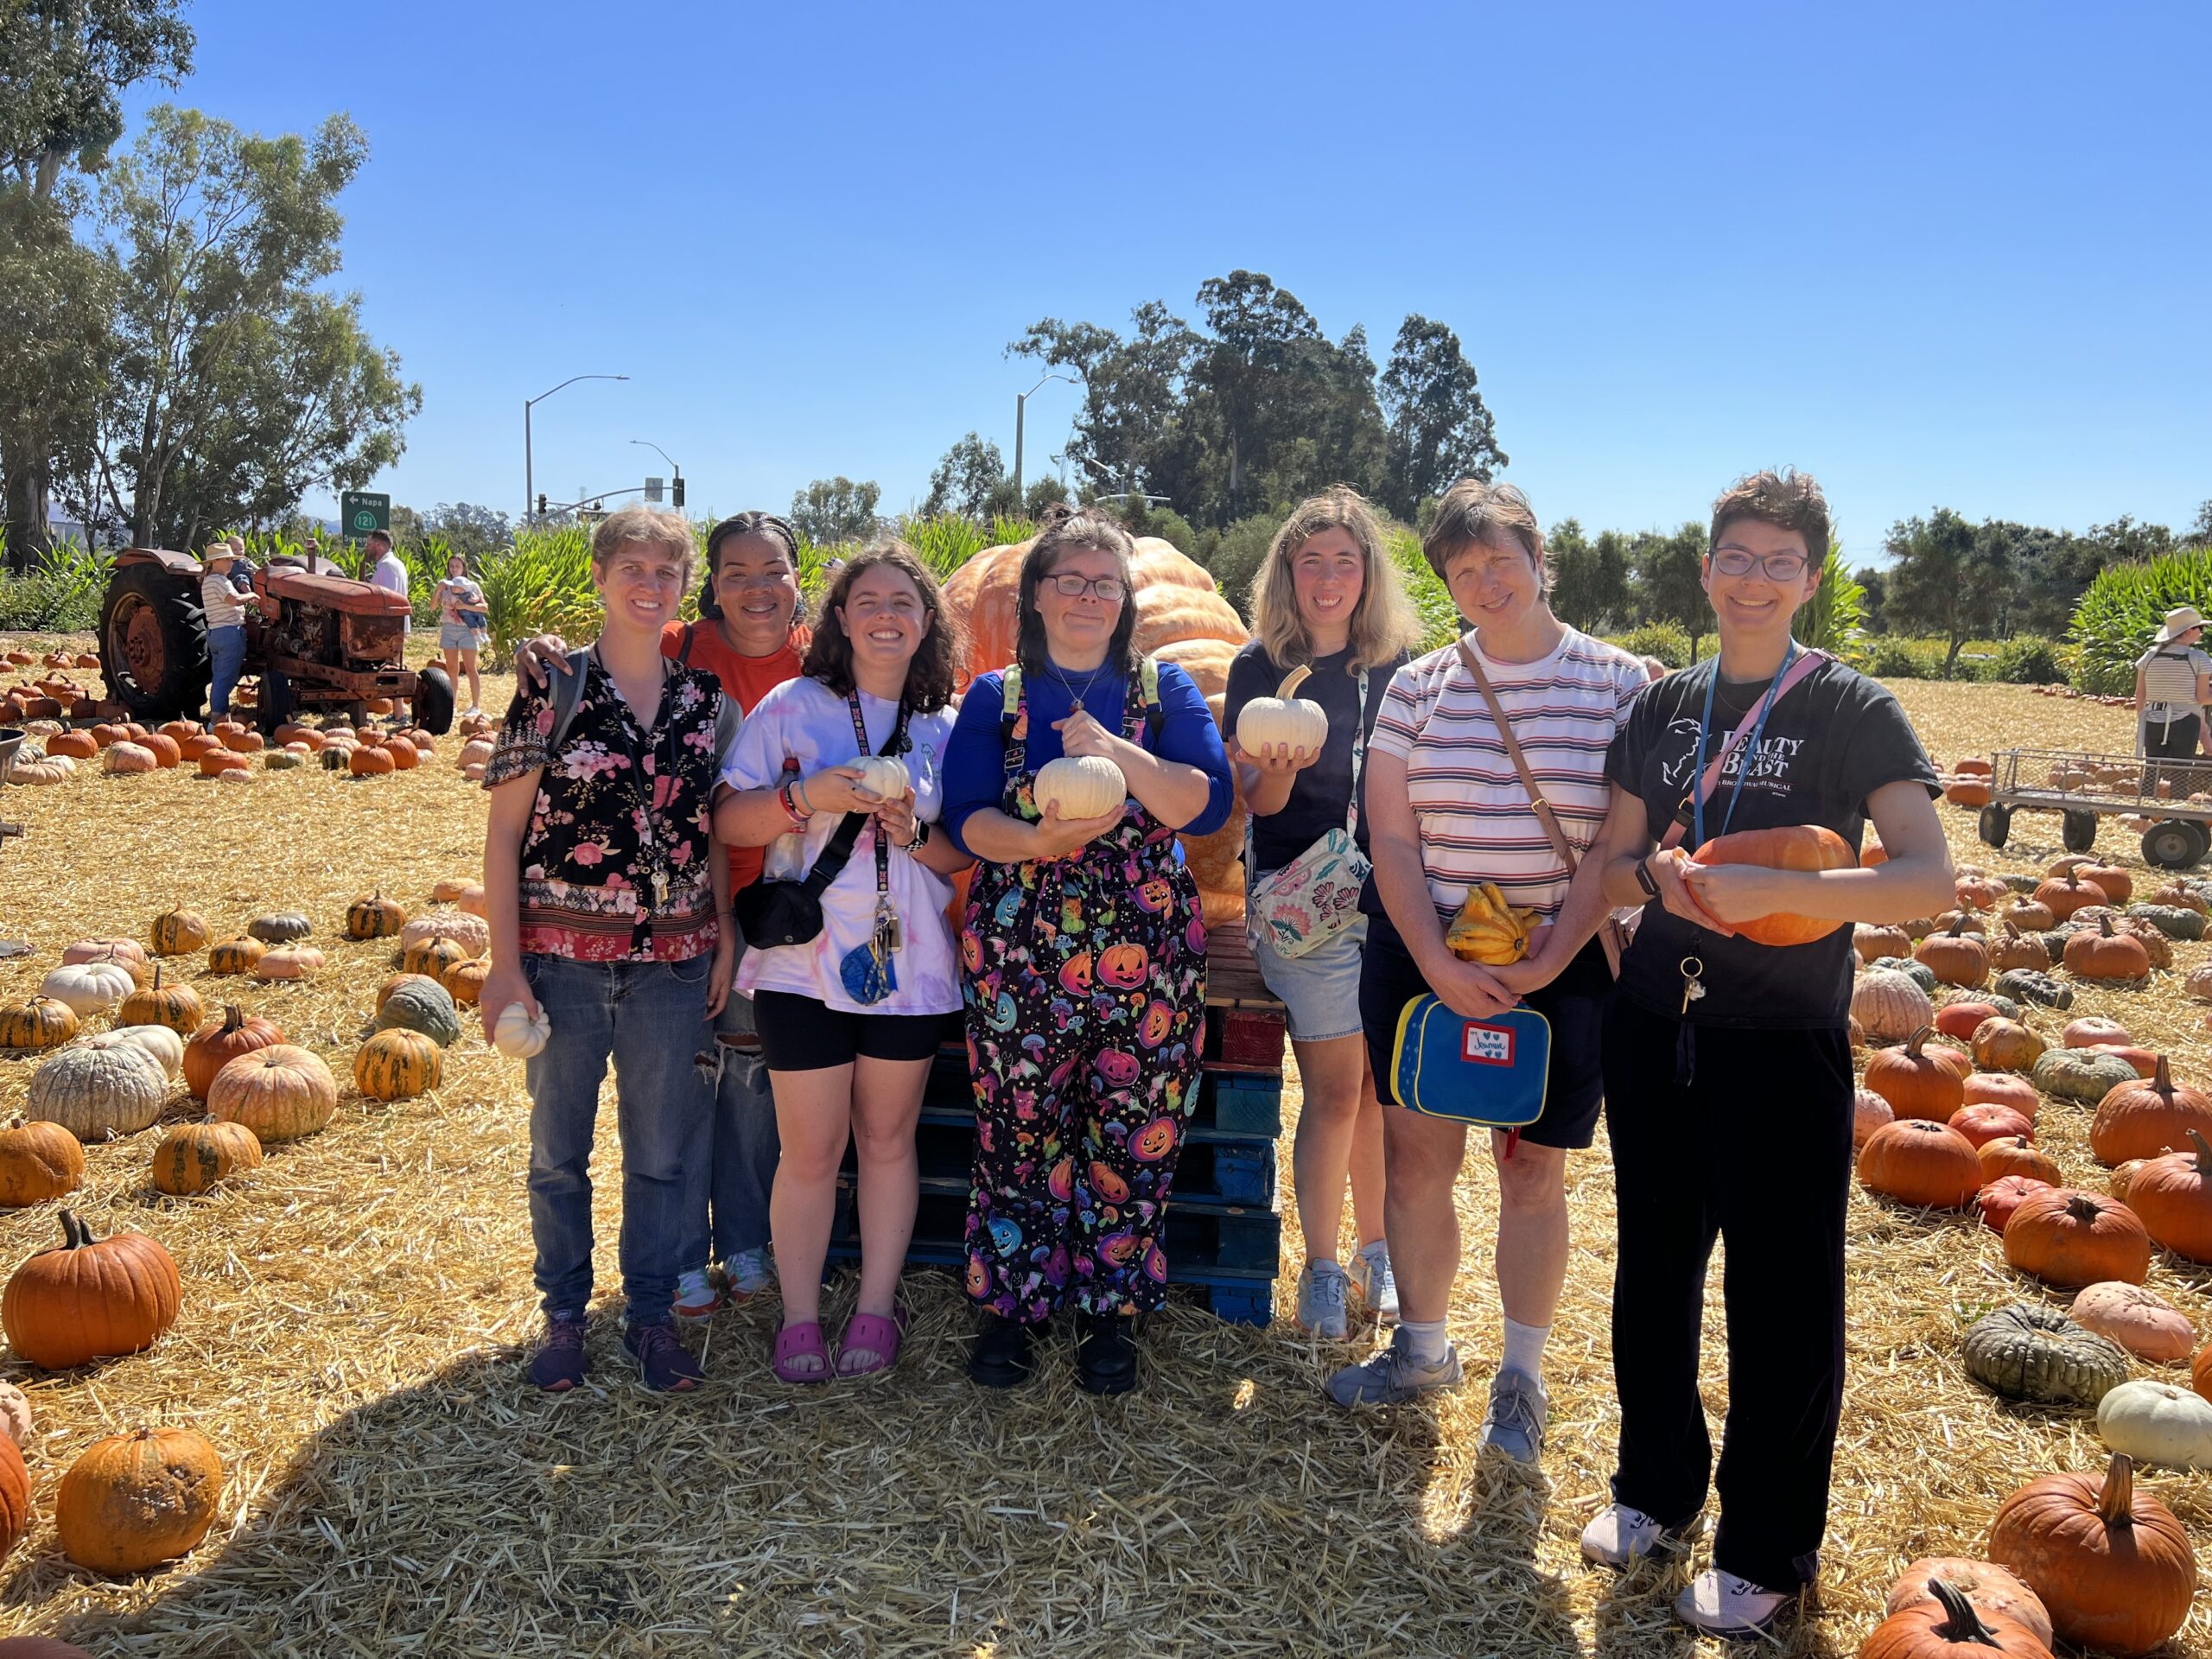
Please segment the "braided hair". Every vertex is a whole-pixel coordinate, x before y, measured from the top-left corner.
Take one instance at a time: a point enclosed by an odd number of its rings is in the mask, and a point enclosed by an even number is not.
[[[699,615],[705,620],[719,620],[722,613],[715,590],[715,563],[721,543],[735,537],[757,537],[781,543],[791,563],[795,582],[800,568],[800,537],[792,524],[783,516],[760,510],[748,510],[725,518],[712,527],[707,543],[708,575],[699,597]],[[805,620],[807,604],[803,588],[794,607],[793,624],[795,627]]]

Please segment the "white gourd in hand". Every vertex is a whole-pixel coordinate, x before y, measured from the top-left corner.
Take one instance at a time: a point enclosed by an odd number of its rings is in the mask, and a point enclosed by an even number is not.
[[[860,773],[857,786],[886,801],[904,794],[909,786],[910,776],[905,762],[895,757],[872,755],[861,758],[852,764]]]
[[[1122,804],[1127,798],[1127,781],[1117,764],[1100,756],[1062,757],[1051,760],[1038,771],[1033,791],[1040,814],[1050,812],[1057,806],[1058,817],[1073,820],[1103,817]]]
[[[494,1027],[493,1042],[500,1052],[511,1058],[527,1059],[541,1052],[550,1040],[550,1016],[542,1009],[533,1020],[522,1003],[510,1003],[500,1014]]]
[[[1293,695],[1311,674],[1310,667],[1300,665],[1282,680],[1274,696],[1252,699],[1244,705],[1237,718],[1236,735],[1238,747],[1249,754],[1272,748],[1317,753],[1325,741],[1328,731],[1327,715],[1319,703],[1310,700],[1294,698]]]

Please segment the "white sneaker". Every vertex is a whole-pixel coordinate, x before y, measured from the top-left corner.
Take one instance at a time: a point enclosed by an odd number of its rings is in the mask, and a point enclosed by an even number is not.
[[[727,1288],[735,1300],[743,1300],[776,1286],[777,1277],[769,1246],[763,1246],[738,1253],[724,1261],[722,1270]]]
[[[692,1320],[709,1319],[722,1306],[722,1294],[705,1269],[694,1269],[680,1274],[671,1312],[677,1319]]]
[[[1348,1339],[1346,1294],[1351,1281],[1344,1269],[1334,1262],[1310,1262],[1301,1269],[1297,1281],[1295,1320],[1300,1328],[1324,1340],[1340,1342]]]
[[[1687,1536],[1684,1529],[1671,1529],[1645,1512],[1617,1502],[1605,1505],[1586,1528],[1581,1535],[1581,1552],[1586,1561],[1624,1571],[1638,1560],[1661,1551],[1679,1548]]]
[[[1349,1272],[1352,1284],[1379,1322],[1395,1322],[1399,1317],[1398,1294],[1385,1241],[1379,1239],[1357,1251]]]
[[[1696,1629],[1710,1632],[1739,1634],[1761,1632],[1798,1599],[1796,1593],[1772,1591],[1714,1568],[1698,1574],[1675,1599],[1674,1610],[1678,1619]]]

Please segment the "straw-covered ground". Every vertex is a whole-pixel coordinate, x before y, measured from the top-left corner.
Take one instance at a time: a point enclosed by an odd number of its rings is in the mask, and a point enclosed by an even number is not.
[[[518,1068],[465,1036],[435,1095],[385,1109],[352,1092],[349,1061],[389,947],[342,942],[346,902],[376,886],[416,908],[438,878],[474,868],[484,812],[448,748],[414,773],[357,782],[304,770],[226,788],[176,772],[10,790],[0,807],[29,834],[0,849],[0,933],[29,938],[34,955],[0,965],[0,999],[27,995],[72,938],[146,931],[173,904],[200,910],[225,938],[263,910],[304,908],[331,960],[318,981],[289,988],[195,978],[210,1005],[234,997],[327,1055],[346,1087],[334,1125],[213,1198],[165,1199],[147,1185],[151,1133],[94,1149],[78,1206],[99,1230],[132,1227],[161,1238],[182,1269],[186,1304],[174,1332],[150,1353],[56,1376],[6,1359],[38,1413],[27,1452],[40,1519],[0,1570],[0,1631],[51,1630],[103,1655],[1220,1654],[1680,1655],[1701,1651],[1666,1616],[1678,1578],[1655,1567],[1622,1581],[1580,1564],[1576,1536],[1604,1497],[1616,1427],[1607,1351],[1613,1221],[1605,1145],[1574,1160],[1573,1274],[1550,1349],[1551,1444],[1539,1479],[1473,1452],[1499,1326],[1487,1265],[1495,1185],[1482,1159],[1462,1182],[1468,1257],[1453,1319],[1471,1382],[1458,1397],[1388,1415],[1338,1414],[1316,1388],[1343,1352],[1178,1306],[1152,1324],[1142,1391],[1106,1402],[1077,1393],[1057,1351],[1039,1384],[1001,1399],[963,1381],[965,1313],[949,1277],[912,1281],[917,1321],[896,1373],[869,1384],[800,1392],[768,1377],[773,1298],[718,1318],[705,1341],[709,1387],[690,1399],[646,1395],[623,1364],[611,1315],[594,1333],[593,1387],[556,1402],[528,1390],[517,1360],[535,1326],[523,1185],[527,1103]],[[1958,1339],[1981,1312],[2033,1291],[2005,1268],[1997,1238],[1970,1220],[1853,1199],[1851,1376],[1821,1598],[1784,1640],[1789,1653],[1853,1653],[1891,1576],[1916,1554],[1979,1552],[1994,1503],[2031,1474],[2101,1463],[2088,1417],[2002,1407],[1965,1377]],[[115,1583],[71,1567],[50,1521],[60,1476],[89,1440],[145,1422],[194,1425],[218,1446],[228,1470],[221,1521],[203,1547],[164,1571]],[[1941,760],[2012,743],[2124,747],[2125,716],[1996,686],[1901,685],[1898,690]],[[2082,995],[2202,1078],[2212,1057],[2176,974],[2143,992]],[[2056,822],[2023,814],[2009,855],[1979,849],[1967,814],[1944,809],[1961,860],[2023,872],[2056,855]],[[2157,1473],[2147,1482],[2190,1527],[2212,1585],[2212,1478]],[[59,1237],[52,1205],[0,1215],[0,1271]],[[2044,1139],[2075,1178],[2099,1186],[2082,1111],[2047,1109]],[[2151,1281],[2212,1334],[2212,1275],[2161,1258]],[[613,1285],[617,1204],[611,1181],[598,1215],[602,1288]],[[1715,1294],[1705,1381],[1716,1414],[1727,1394]],[[2212,1656],[2212,1617],[2201,1606],[2171,1651]],[[32,1062],[0,1058],[0,1104],[20,1103]],[[2101,849],[2139,864],[2132,838],[2112,827]]]

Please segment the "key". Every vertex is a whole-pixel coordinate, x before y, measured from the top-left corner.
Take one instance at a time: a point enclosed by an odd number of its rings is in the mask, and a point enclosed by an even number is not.
[[[1706,995],[1706,988],[1701,982],[1702,963],[1700,959],[1692,957],[1682,958],[1680,969],[1684,982],[1682,1000],[1679,1017],[1686,1017],[1690,1003]]]
[[[903,929],[899,917],[895,912],[888,914],[884,919],[882,930],[887,950],[896,951],[903,947]]]

